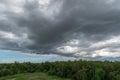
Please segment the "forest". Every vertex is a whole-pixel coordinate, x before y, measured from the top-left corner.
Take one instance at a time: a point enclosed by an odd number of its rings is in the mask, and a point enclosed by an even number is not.
[[[90,61],[80,60],[78,61],[64,61],[52,62],[36,63],[29,63],[31,62],[21,63],[17,62],[8,64],[0,64],[0,77],[11,75],[23,73],[28,73],[43,72],[48,74],[49,75],[53,75],[63,78],[67,78],[71,80],[120,80],[120,62],[101,61]]]

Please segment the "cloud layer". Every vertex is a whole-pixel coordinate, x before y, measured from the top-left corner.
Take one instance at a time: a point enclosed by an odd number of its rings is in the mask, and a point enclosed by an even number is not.
[[[120,18],[120,1],[116,0],[63,0],[13,0],[1,0],[0,3],[0,49],[11,50],[26,52],[41,54],[55,54],[65,56],[78,58],[87,59],[101,58],[120,57],[119,51],[120,37],[120,22],[119,24]]]

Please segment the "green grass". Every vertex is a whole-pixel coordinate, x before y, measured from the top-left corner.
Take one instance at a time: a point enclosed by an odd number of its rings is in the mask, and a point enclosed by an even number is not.
[[[0,78],[0,80],[71,80],[69,79],[65,79],[54,76],[50,76],[44,73],[26,73],[22,74],[18,74],[10,76],[8,76]]]

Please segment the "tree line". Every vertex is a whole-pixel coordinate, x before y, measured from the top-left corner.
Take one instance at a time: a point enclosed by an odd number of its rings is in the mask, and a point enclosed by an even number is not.
[[[100,61],[88,61],[81,60],[77,61],[70,61],[64,62],[66,61],[57,62],[53,62],[37,63],[29,63],[31,62],[23,63],[19,63],[17,62],[9,64],[0,64],[0,77],[10,75],[22,73],[29,73],[40,72],[44,72],[50,75],[54,75],[64,78],[70,78],[72,80],[120,80],[120,62],[116,62],[102,61],[104,62]]]

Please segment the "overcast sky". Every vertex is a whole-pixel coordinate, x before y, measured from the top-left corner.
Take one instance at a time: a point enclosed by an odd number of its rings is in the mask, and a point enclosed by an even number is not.
[[[111,59],[116,58],[116,59],[120,57],[120,4],[120,0],[0,0],[0,49],[3,50],[18,51],[22,53],[30,53],[44,55],[56,55],[60,57],[64,56],[65,57],[69,57],[79,59],[94,59],[98,60],[103,59]]]

